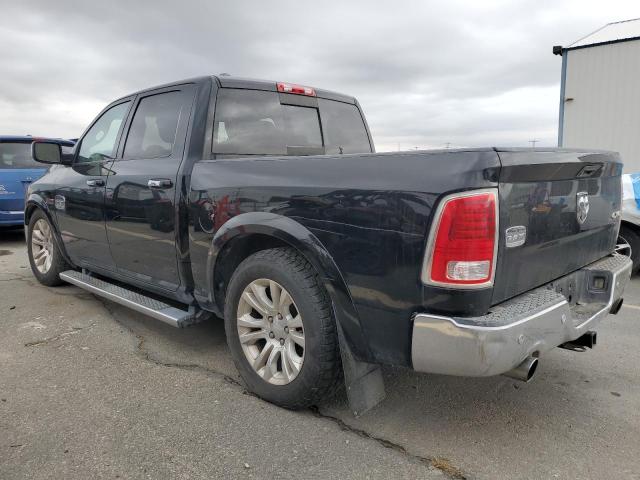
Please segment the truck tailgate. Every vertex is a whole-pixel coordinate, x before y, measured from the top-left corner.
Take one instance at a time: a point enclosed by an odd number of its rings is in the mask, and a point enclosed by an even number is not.
[[[492,302],[496,304],[574,271],[607,255],[614,249],[618,232],[621,203],[621,178],[622,164],[617,153],[570,150],[497,150],[502,165],[499,182],[500,209],[498,257]]]

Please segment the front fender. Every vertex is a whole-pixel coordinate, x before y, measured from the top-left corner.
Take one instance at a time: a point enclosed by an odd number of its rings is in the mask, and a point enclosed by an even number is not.
[[[228,221],[218,230],[213,238],[207,261],[207,280],[209,291],[213,296],[214,288],[215,269],[221,253],[229,241],[238,236],[257,234],[273,237],[289,245],[297,250],[309,261],[319,274],[330,296],[333,306],[335,318],[354,354],[359,358],[370,358],[369,347],[363,332],[358,315],[346,283],[332,257],[316,236],[304,226],[291,218],[267,212],[251,212],[236,216]]]
[[[24,217],[25,229],[25,239],[27,238],[28,226],[31,217],[36,209],[40,210],[44,213],[53,229],[54,233],[54,240],[63,257],[69,265],[74,265],[67,254],[54,213],[50,207],[50,203],[43,197],[37,193],[31,193],[25,203],[25,213]],[[53,202],[52,198],[49,202]]]

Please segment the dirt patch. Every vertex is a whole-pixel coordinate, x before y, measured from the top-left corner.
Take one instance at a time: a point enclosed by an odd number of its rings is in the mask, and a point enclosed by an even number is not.
[[[4,249],[0,250],[0,256],[4,256],[13,254],[14,253],[10,250],[7,250]]]
[[[464,479],[466,478],[461,470],[453,465],[449,460],[441,457],[436,457],[431,460],[432,466],[442,471],[446,474],[455,479]]]

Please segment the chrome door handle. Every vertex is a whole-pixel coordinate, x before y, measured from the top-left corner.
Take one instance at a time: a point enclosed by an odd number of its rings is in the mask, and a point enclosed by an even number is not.
[[[95,187],[100,187],[105,185],[105,184],[104,180],[100,179],[89,179],[91,180],[87,180],[86,183],[88,186]]]
[[[148,187],[150,188],[154,188],[163,189],[170,188],[174,185],[170,179],[151,179],[149,180],[148,181]]]

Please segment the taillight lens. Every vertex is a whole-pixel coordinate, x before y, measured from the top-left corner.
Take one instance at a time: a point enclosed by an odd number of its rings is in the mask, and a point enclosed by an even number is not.
[[[282,82],[277,82],[277,89],[279,92],[309,96],[316,96],[316,93],[314,89],[310,87],[299,85],[286,83]]]
[[[492,284],[495,267],[495,261],[497,222],[497,197],[495,191],[480,191],[482,192],[454,194],[444,199],[438,211],[434,224],[435,232],[430,238],[426,254],[423,276],[424,283],[433,284],[480,286]]]

